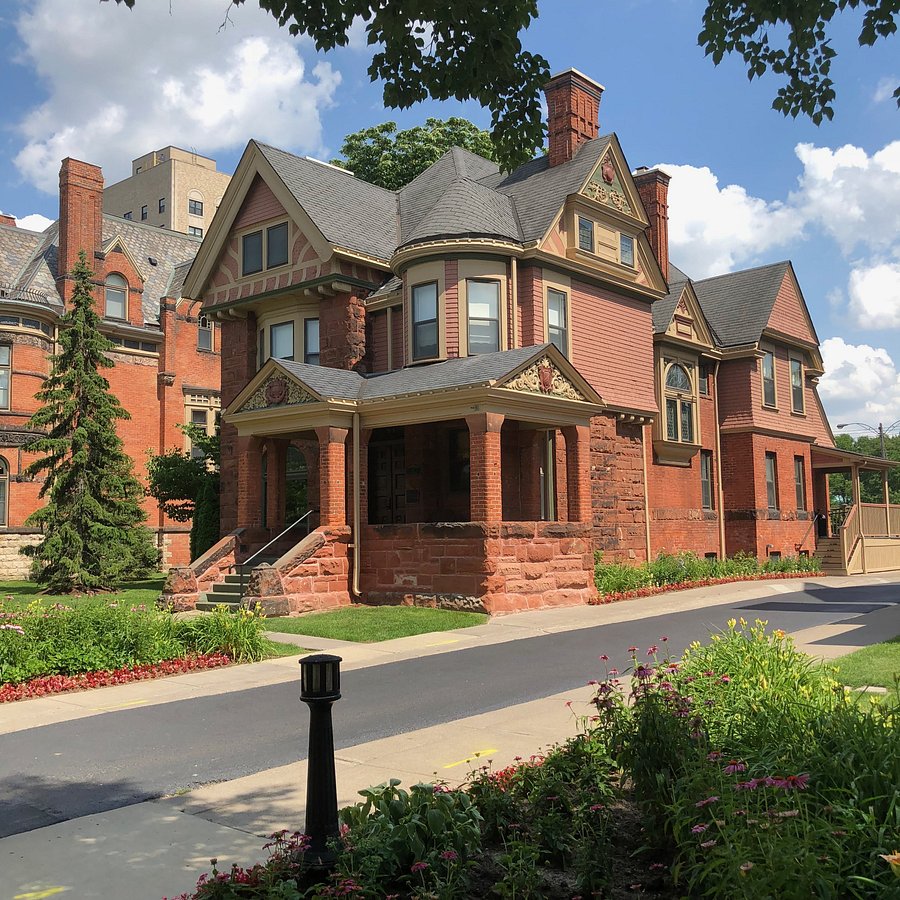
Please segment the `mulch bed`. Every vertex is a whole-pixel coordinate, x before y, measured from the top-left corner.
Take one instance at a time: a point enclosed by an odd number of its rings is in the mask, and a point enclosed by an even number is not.
[[[75,675],[57,675],[43,676],[18,684],[3,684],[0,688],[0,703],[9,702],[67,692],[83,690],[183,674],[192,671],[216,668],[229,665],[232,661],[225,653],[201,654],[150,664],[137,665],[110,671],[91,672]]]

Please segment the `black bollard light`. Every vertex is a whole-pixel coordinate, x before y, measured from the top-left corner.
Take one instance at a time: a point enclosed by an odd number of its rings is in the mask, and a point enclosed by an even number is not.
[[[310,712],[307,793],[305,833],[310,841],[306,856],[311,865],[318,868],[330,868],[334,863],[336,854],[329,844],[339,837],[333,731],[331,709],[333,702],[340,699],[340,657],[326,654],[316,654],[301,659],[301,700],[308,705]]]

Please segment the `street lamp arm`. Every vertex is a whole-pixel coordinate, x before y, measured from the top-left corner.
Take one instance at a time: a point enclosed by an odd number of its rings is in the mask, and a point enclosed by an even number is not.
[[[879,429],[864,423],[856,422],[851,422],[847,423],[841,423],[837,425],[837,429],[843,429],[852,425],[855,426],[861,427],[875,434],[879,434],[881,433]],[[900,420],[896,424],[894,425],[900,424]]]

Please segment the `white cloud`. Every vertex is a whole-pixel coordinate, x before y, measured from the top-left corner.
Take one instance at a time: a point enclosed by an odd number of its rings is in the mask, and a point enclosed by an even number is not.
[[[857,267],[851,271],[848,288],[850,309],[858,326],[867,329],[892,328],[900,327],[900,263],[881,263],[873,265]]]
[[[720,187],[719,179],[709,168],[662,163],[658,166],[672,176],[669,189],[669,234],[671,259],[695,279],[726,272],[758,261],[762,254],[777,246],[787,244],[801,235],[802,219],[796,210],[778,201],[770,202],[753,196],[742,186],[733,184]]]
[[[839,337],[826,339],[821,346],[825,373],[819,382],[819,393],[832,423],[853,422],[874,423],[881,421],[892,422],[900,416],[900,373],[887,350],[864,344],[849,344]]]
[[[310,50],[311,42],[291,37],[273,18],[250,2],[230,11],[233,26],[220,29],[223,18],[223,0],[138,3],[132,11],[112,3],[73,3],[69,0],[35,0],[16,22],[23,54],[48,92],[48,98],[19,124],[25,143],[14,162],[27,180],[49,194],[56,191],[60,159],[72,156],[102,165],[108,183],[129,175],[131,159],[170,143],[208,153],[239,147],[251,136],[302,152],[324,154],[319,110],[331,104],[341,77],[329,64],[318,62],[309,73],[298,49]]]
[[[20,218],[16,217],[17,226],[31,231],[42,232],[54,221],[40,214],[30,214]]]
[[[893,95],[900,81],[900,77],[894,76],[888,76],[880,79],[873,94],[873,101],[878,104],[887,100],[893,100]]]

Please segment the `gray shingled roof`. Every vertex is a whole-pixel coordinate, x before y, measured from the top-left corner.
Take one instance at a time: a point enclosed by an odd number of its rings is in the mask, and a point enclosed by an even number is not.
[[[500,173],[496,164],[459,147],[454,147],[399,191],[400,243],[408,242],[412,233],[439,201],[443,194],[452,183],[462,178],[476,181]]]
[[[103,214],[102,240],[105,245],[117,236],[127,248],[145,279],[142,300],[144,321],[149,324],[159,323],[160,301],[163,296],[180,297],[186,272],[200,245],[200,238]],[[29,292],[29,300],[43,295],[48,306],[62,308],[56,286],[58,242],[58,222],[54,222],[42,233],[24,232],[19,236],[6,234],[20,229],[0,225],[0,281],[8,281],[14,288]],[[22,250],[29,250],[27,256],[22,257]]]
[[[393,276],[374,292],[368,295],[367,302],[371,301],[396,292],[402,288],[402,279],[398,276]]]
[[[568,195],[577,192],[600,160],[611,141],[611,136],[607,135],[587,141],[580,146],[571,160],[551,168],[547,155],[524,164],[512,173],[504,177],[490,176],[481,180],[482,184],[510,197],[514,203],[524,242],[536,241],[543,237]]]
[[[669,278],[669,291],[666,297],[653,302],[651,308],[654,333],[664,333],[667,329],[672,320],[675,308],[686,284],[689,280],[684,273],[670,265]]]
[[[461,178],[451,183],[431,210],[418,224],[404,241],[404,245],[432,239],[451,237],[495,237],[521,242],[522,236],[511,199],[474,181]]]
[[[712,327],[721,346],[736,346],[758,342],[768,323],[778,291],[790,266],[789,262],[784,261],[768,265],[693,282],[693,286],[704,314]]]
[[[361,180],[332,166],[296,156],[263,143],[253,141],[296,199],[330,243],[386,260],[393,254],[398,242],[397,194]]]
[[[354,400],[378,400],[442,390],[481,386],[501,379],[532,358],[538,357],[551,345],[544,344],[460,358],[383,373],[364,375],[352,371],[333,369],[285,360],[275,360],[279,365],[325,399]]]

